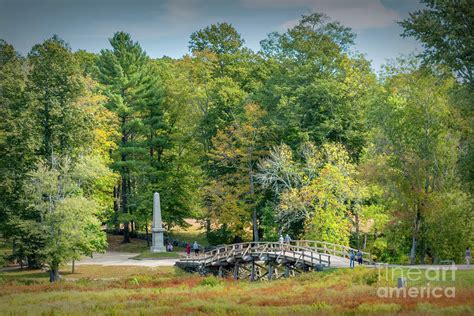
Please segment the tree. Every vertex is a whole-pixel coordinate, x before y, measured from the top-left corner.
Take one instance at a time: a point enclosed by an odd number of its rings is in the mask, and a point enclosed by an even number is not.
[[[91,140],[89,131],[92,126],[85,126],[92,121],[87,118],[87,113],[84,108],[78,105],[76,101],[84,92],[84,83],[81,70],[78,63],[67,44],[56,36],[42,43],[34,46],[28,56],[32,69],[28,76],[29,101],[34,109],[36,123],[33,127],[39,130],[35,134],[42,143],[38,150],[39,155],[51,162],[51,156],[76,155],[76,150]]]
[[[455,83],[453,77],[437,77],[431,68],[423,67],[419,68],[415,65],[403,62],[388,69],[381,101],[377,102],[371,115],[371,120],[374,125],[372,154],[375,158],[378,177],[387,189],[386,193],[393,216],[397,219],[392,222],[392,230],[403,231],[402,236],[409,242],[410,262],[414,264],[419,254],[423,262],[426,255],[431,255],[436,261],[441,254],[438,244],[430,236],[439,229],[438,225],[445,225],[432,218],[446,218],[448,213],[454,214],[458,204],[453,208],[444,208],[438,202],[441,196],[448,200],[455,196],[462,196],[456,165],[458,157],[459,132],[453,128],[452,120],[455,110],[449,102],[448,93]],[[463,229],[464,217],[456,216],[451,219],[459,227],[455,234],[466,236],[467,231]],[[463,210],[469,219],[472,215],[469,205],[465,204]],[[460,255],[452,253],[453,257]]]
[[[266,130],[264,126],[264,120],[266,113],[256,104],[247,104],[243,115],[236,118],[230,126],[223,130],[219,130],[212,140],[213,148],[209,154],[210,159],[215,171],[215,179],[207,189],[207,204],[210,216],[215,222],[223,224],[238,236],[244,236],[246,217],[252,221],[253,241],[259,241],[258,217],[257,210],[258,197],[256,191],[254,178],[258,160],[265,154],[265,138]],[[232,228],[237,225],[238,229]]]
[[[195,32],[190,35],[189,48],[192,51],[201,51],[208,50],[218,55],[231,54],[237,53],[242,48],[244,41],[232,25],[224,22],[211,25],[201,30]]]
[[[357,172],[354,165],[350,161],[347,151],[339,144],[325,144],[318,148],[313,143],[306,143],[300,148],[299,157],[295,157],[289,147],[284,145],[274,148],[269,157],[260,164],[260,170],[257,176],[258,181],[266,187],[270,187],[277,194],[278,202],[276,206],[277,218],[280,225],[280,231],[292,232],[293,236],[330,242],[344,245],[348,245],[352,226],[358,230],[359,225],[368,209],[364,204],[369,195],[367,189],[363,183],[356,178]]]
[[[116,205],[120,207],[124,224],[124,242],[130,242],[129,235],[132,207],[134,180],[133,175],[147,167],[150,159],[160,160],[162,140],[158,135],[163,128],[163,112],[161,108],[159,78],[153,68],[149,59],[138,43],[132,41],[130,35],[122,32],[118,32],[109,40],[113,50],[102,50],[98,63],[98,80],[104,87],[108,100],[107,107],[118,116],[120,134],[120,138],[112,167],[120,173],[121,179],[120,185],[116,190],[120,198]]]
[[[443,64],[447,66],[467,83],[474,84],[474,13],[473,15],[474,7],[472,1],[466,0],[455,1],[443,0],[422,0],[421,2],[428,6],[426,9],[418,10],[410,14],[410,17],[398,23],[405,29],[401,36],[408,37],[414,37],[422,43],[425,49],[421,55],[426,61],[436,64]]]
[[[324,14],[315,13],[308,16],[303,16],[298,25],[283,34],[273,33],[265,40],[261,42],[262,52],[272,63],[272,72],[257,98],[270,116],[270,126],[276,138],[296,149],[300,144],[309,141],[319,145],[326,142],[344,143],[353,158],[357,158],[365,144],[366,129],[363,114],[372,97],[375,78],[369,67],[369,63],[361,56],[355,55],[351,58],[347,52],[355,37],[351,31],[337,22],[330,22]]]
[[[423,44],[425,50],[420,55],[427,64],[437,66],[442,65],[455,74],[457,78],[466,83],[452,89],[451,93],[453,102],[459,109],[458,128],[462,133],[460,143],[461,155],[459,159],[462,178],[470,187],[470,192],[473,193],[474,181],[474,169],[472,163],[474,159],[473,127],[474,117],[473,112],[474,76],[474,43],[473,39],[474,19],[474,7],[472,1],[465,0],[457,1],[444,1],[423,0],[422,3],[426,4],[427,8],[413,12],[410,17],[398,23],[405,29],[401,36],[415,38]]]
[[[21,182],[31,167],[31,163],[34,162],[34,143],[30,141],[31,136],[26,127],[31,125],[31,113],[27,111],[26,103],[24,98],[27,80],[27,68],[24,59],[14,50],[13,46],[0,39],[0,116],[3,118],[0,121],[0,154],[2,158],[0,162],[0,195],[2,202],[0,205],[0,231],[5,235],[9,235],[7,222],[8,214],[21,207],[19,199],[21,188]]]
[[[20,260],[27,259],[29,267],[37,267],[43,265],[46,236],[35,224],[42,220],[40,212],[29,212],[24,186],[29,176],[39,162],[53,164],[53,156],[62,159],[67,156],[74,164],[80,156],[89,153],[90,146],[95,140],[93,128],[95,122],[93,113],[88,108],[88,99],[90,91],[87,87],[83,74],[68,45],[55,36],[41,44],[35,45],[28,56],[28,69],[19,56],[12,55],[1,73],[6,75],[4,95],[9,101],[4,103],[7,119],[1,129],[5,128],[5,143],[2,143],[1,151],[5,158],[2,162],[2,175],[6,175],[2,182],[2,194],[6,195],[4,236],[13,242],[15,246],[14,256]],[[10,86],[13,82],[17,87]]]
[[[167,58],[152,61],[153,65],[160,78],[161,94],[160,108],[153,109],[153,111],[162,111],[161,115],[145,116],[144,124],[153,134],[144,136],[147,144],[153,144],[149,151],[156,154],[149,155],[149,164],[142,174],[136,179],[139,190],[136,195],[137,214],[140,218],[141,228],[148,229],[147,225],[152,217],[152,198],[153,192],[160,191],[163,221],[169,230],[176,226],[187,226],[185,218],[197,217],[200,206],[200,196],[198,190],[202,183],[202,172],[200,168],[200,160],[204,154],[202,146],[199,142],[198,125],[199,117],[199,111],[193,102],[194,92],[189,84],[188,72],[183,68],[181,63]],[[149,124],[147,118],[155,117],[154,121]]]
[[[25,198],[29,201],[28,211],[39,215],[40,220],[30,224],[40,231],[44,237],[41,252],[50,269],[50,282],[59,281],[59,265],[74,259],[79,259],[81,255],[89,255],[97,251],[104,251],[107,245],[105,235],[101,230],[101,223],[98,219],[100,209],[98,204],[84,193],[82,185],[88,181],[88,177],[96,178],[103,176],[103,172],[108,172],[105,166],[91,164],[91,160],[79,165],[83,168],[75,168],[67,157],[60,160],[53,156],[51,161],[39,163],[36,169],[29,173],[29,179],[25,185]]]

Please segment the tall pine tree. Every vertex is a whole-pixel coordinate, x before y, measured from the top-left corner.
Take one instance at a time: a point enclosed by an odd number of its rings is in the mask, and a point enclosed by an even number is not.
[[[119,122],[120,140],[118,140],[118,148],[114,155],[114,162],[112,168],[118,171],[121,176],[120,184],[116,189],[116,210],[121,212],[117,219],[124,224],[124,242],[130,242],[130,223],[132,219],[131,215],[134,209],[134,194],[137,190],[135,176],[144,173],[149,166],[150,157],[156,157],[159,162],[163,140],[159,131],[164,127],[162,110],[160,105],[161,101],[161,91],[159,87],[159,77],[152,67],[151,61],[138,43],[133,41],[128,33],[118,32],[110,40],[112,49],[102,50],[98,63],[98,81],[103,84],[108,98],[108,108],[117,114]]]

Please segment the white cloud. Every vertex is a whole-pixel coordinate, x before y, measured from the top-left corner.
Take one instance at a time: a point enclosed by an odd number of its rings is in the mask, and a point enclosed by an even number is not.
[[[333,19],[338,21],[345,25],[355,29],[379,28],[389,26],[394,24],[396,20],[400,19],[399,15],[395,10],[385,7],[380,0],[290,0],[241,0],[241,3],[248,8],[305,8],[311,11],[322,12],[326,14]],[[292,20],[284,23],[281,27],[285,29],[295,24],[296,20]]]

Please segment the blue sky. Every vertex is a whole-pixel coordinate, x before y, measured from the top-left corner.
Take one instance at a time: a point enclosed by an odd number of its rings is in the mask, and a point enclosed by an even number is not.
[[[81,49],[96,52],[109,47],[108,40],[115,31],[127,31],[136,39],[152,58],[164,56],[179,57],[188,52],[188,41],[191,33],[210,24],[224,21],[233,24],[242,35],[248,47],[258,51],[260,40],[264,39],[269,32],[276,31],[283,32],[294,24],[302,14],[308,14],[315,11],[324,13],[346,25],[352,27],[357,36],[354,49],[367,55],[376,71],[388,59],[420,50],[420,45],[412,39],[404,39],[399,36],[402,30],[395,21],[403,19],[411,12],[423,7],[415,0],[233,0],[81,0],[0,0],[0,37],[13,45],[23,54],[27,54],[33,45],[57,34],[71,45],[73,50]]]

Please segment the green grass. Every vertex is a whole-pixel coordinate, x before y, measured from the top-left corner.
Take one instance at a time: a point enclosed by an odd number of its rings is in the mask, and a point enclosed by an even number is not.
[[[400,277],[404,277],[408,279],[407,284],[409,286],[420,287],[429,285],[433,287],[436,286],[454,286],[458,288],[463,288],[474,287],[474,270],[466,270],[446,271],[435,269],[421,269],[414,267],[403,267],[399,268],[380,269],[379,273],[380,283],[384,283],[390,286],[396,286],[397,278]]]
[[[134,259],[175,259],[180,258],[180,253],[175,251],[171,252],[152,253],[150,250],[145,250],[147,251],[143,251],[140,255],[132,258]]]
[[[196,241],[202,246],[208,246],[209,244],[206,238],[205,231],[201,226],[201,225],[194,220],[190,219],[185,220],[190,226],[186,228],[175,227],[171,231],[167,232],[167,235],[176,240],[192,243]]]
[[[190,232],[182,231],[173,231],[168,233],[168,235],[172,238],[176,240],[187,242],[191,244],[195,241],[197,241],[199,245],[204,246],[208,246],[209,244],[206,238],[205,233]]]
[[[108,251],[123,252],[136,253],[140,253],[145,251],[149,248],[146,241],[141,239],[131,238],[131,243],[122,243],[124,237],[120,235],[112,235],[108,234],[107,237],[108,247]]]
[[[46,272],[35,270],[0,272],[0,314],[35,314],[132,315],[179,315],[190,314],[194,315],[207,314],[259,315],[330,314],[409,314],[413,313],[464,314],[474,314],[474,270],[457,271],[455,283],[457,291],[455,299],[387,299],[376,297],[377,287],[395,283],[398,271],[389,272],[389,280],[379,277],[378,270],[361,267],[354,269],[329,269],[323,272],[307,273],[297,277],[269,282],[251,282],[192,275],[171,267],[154,268],[140,267],[125,267],[77,266],[75,274],[63,274],[63,281],[49,285]]]

